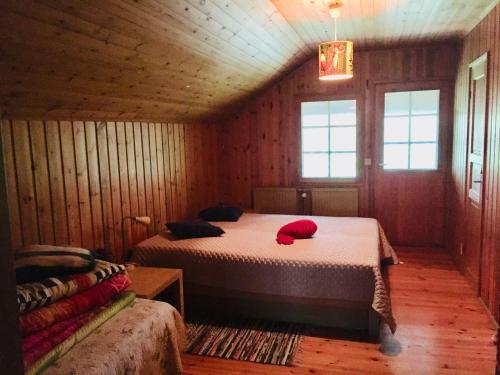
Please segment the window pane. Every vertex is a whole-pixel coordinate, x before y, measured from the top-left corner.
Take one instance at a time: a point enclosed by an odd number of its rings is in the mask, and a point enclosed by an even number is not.
[[[328,102],[324,101],[325,102],[303,102],[301,107],[302,121],[302,126],[328,126],[328,112],[329,114],[328,106]]]
[[[438,136],[438,115],[432,115],[430,116],[418,116],[412,117],[411,122],[411,141],[426,141],[437,142]]]
[[[410,110],[409,106],[410,100],[410,92],[391,92],[385,94],[385,116],[405,115],[409,115]]]
[[[328,177],[328,153],[322,154],[302,154],[302,176],[307,178],[322,177]]]
[[[302,132],[302,148],[303,152],[319,151],[323,151],[328,152],[328,128],[304,128]]]
[[[356,176],[356,124],[356,100],[342,100],[338,101],[301,102],[302,150],[302,177],[307,178],[351,178]],[[332,162],[336,163],[334,167],[330,167]]]
[[[331,155],[331,166],[330,164],[331,172],[330,170],[331,177],[345,178],[352,177],[356,176],[356,153],[335,153]]]
[[[334,126],[337,125],[356,125],[356,100],[343,100],[341,101],[330,101],[330,124]]]
[[[439,111],[439,90],[427,90],[423,91],[413,91],[411,99],[412,107],[412,114],[416,115],[421,114],[437,114]]]
[[[330,143],[331,151],[356,151],[356,127],[341,127],[339,128],[331,128],[330,134],[331,140],[330,138]]]
[[[410,169],[437,169],[437,143],[432,143],[430,144],[411,144],[410,153]]]
[[[384,144],[384,169],[408,169],[408,144]]]
[[[384,119],[384,142],[408,142],[409,132],[409,117],[388,117]]]

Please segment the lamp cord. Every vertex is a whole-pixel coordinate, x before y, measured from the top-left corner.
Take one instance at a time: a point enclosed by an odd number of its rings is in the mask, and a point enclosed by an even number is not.
[[[337,41],[337,19],[335,16],[334,21],[334,40]]]

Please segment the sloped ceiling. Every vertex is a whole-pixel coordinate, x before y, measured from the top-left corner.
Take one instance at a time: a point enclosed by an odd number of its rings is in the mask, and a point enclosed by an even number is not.
[[[3,118],[78,118],[168,121],[193,121],[226,114],[258,90],[314,55],[319,42],[333,38],[333,23],[327,12],[327,0],[94,0],[81,1],[61,0],[1,0],[0,5],[0,112]],[[499,0],[463,0],[345,0],[342,16],[339,22],[339,38],[353,39],[357,48],[438,41],[464,36]]]

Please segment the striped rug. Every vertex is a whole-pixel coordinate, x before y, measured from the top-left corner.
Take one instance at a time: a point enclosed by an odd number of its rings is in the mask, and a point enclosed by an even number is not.
[[[265,364],[270,364],[286,366],[292,366],[292,362],[301,342],[303,327],[298,324],[258,320],[248,320],[230,321],[224,320],[187,323],[187,331],[188,343],[186,353],[221,358],[255,362]]]

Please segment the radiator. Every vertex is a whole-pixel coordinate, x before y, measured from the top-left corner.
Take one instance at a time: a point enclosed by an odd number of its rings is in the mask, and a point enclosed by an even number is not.
[[[358,188],[313,188],[311,191],[311,195],[312,207],[311,214],[317,216],[335,216],[354,217],[358,216]]]
[[[254,188],[254,208],[258,213],[281,214],[297,214],[298,210],[297,199],[297,190],[294,188]]]

